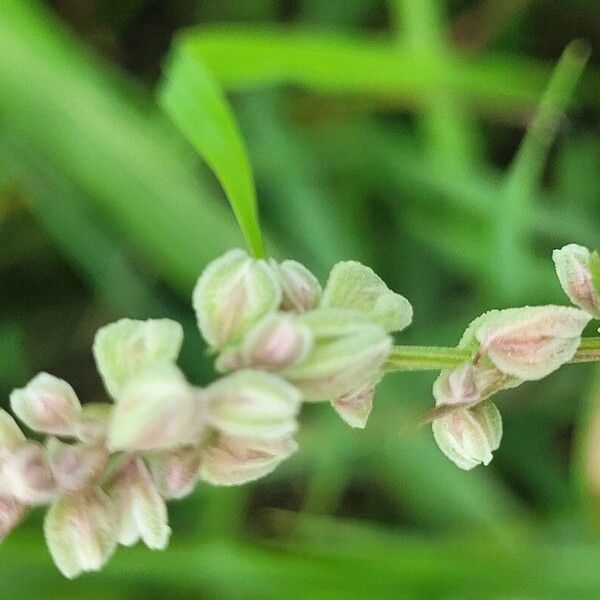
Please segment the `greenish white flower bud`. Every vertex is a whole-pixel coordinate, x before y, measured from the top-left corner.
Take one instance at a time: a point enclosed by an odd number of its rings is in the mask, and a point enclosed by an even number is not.
[[[392,347],[391,337],[365,313],[351,310],[326,308],[313,310],[296,318],[311,331],[314,340],[312,349],[303,361],[284,372],[285,378],[300,389],[306,401],[332,400],[353,394],[378,381],[381,375],[381,368]]]
[[[318,307],[322,292],[320,284],[314,275],[303,265],[297,261],[287,260],[279,263],[271,259],[270,264],[279,279],[282,290],[281,310],[301,313]]]
[[[141,458],[135,457],[117,473],[108,489],[108,493],[116,508],[117,518],[117,537],[120,544],[128,546],[132,545],[140,539],[151,549],[162,550],[167,546],[171,531],[168,525],[168,518],[166,505],[149,473],[148,469]]]
[[[175,451],[156,453],[148,458],[151,475],[162,497],[166,499],[180,499],[190,494],[193,490],[198,480],[201,461],[201,450],[197,447],[187,447]]]
[[[583,311],[570,307],[547,305],[549,306],[529,307],[491,311],[476,320],[476,326],[468,328],[479,344],[479,354],[485,354],[498,369],[504,373],[525,380],[535,380],[543,378],[573,358],[581,341],[582,331],[591,319],[590,315]]]
[[[369,268],[356,261],[338,262],[332,269],[324,291],[321,303],[321,307],[350,309],[363,312],[367,314],[388,332],[400,331],[406,328],[412,321],[413,311],[410,302],[404,297],[391,291],[382,279]]]
[[[47,544],[55,564],[66,577],[72,579],[83,572],[100,570],[113,554],[117,544],[117,525],[114,506],[106,494],[99,488],[92,488],[66,495],[60,498],[49,507],[44,523],[44,531]]]
[[[373,405],[374,392],[375,390],[374,385],[366,385],[364,388],[354,393],[339,398],[332,401],[332,406],[343,420],[351,427],[356,428],[365,428]]]
[[[291,435],[273,439],[255,439],[236,436],[216,435],[203,447],[200,469],[200,478],[213,485],[221,485],[226,486],[239,485],[262,478],[270,473],[284,460],[296,451],[298,447]]]
[[[595,278],[600,277],[600,257],[596,251],[592,253],[585,247],[575,244],[569,244],[560,249],[554,250],[552,255],[559,281],[564,291],[573,303],[590,314],[596,319],[600,319],[600,295],[596,286]]]
[[[108,433],[108,428],[112,413],[113,405],[106,403],[88,403],[83,406],[79,421],[75,424],[75,434],[78,439],[85,443],[94,444],[104,442]]]
[[[260,438],[277,438],[294,432],[297,428],[296,417],[298,413],[301,400],[300,392],[296,388],[277,376],[261,371],[241,370],[220,379],[206,388],[203,403],[206,423],[227,435]]]
[[[15,415],[32,430],[57,435],[73,435],[74,425],[78,421],[81,411],[81,406],[76,394],[71,386],[66,382],[47,373],[40,373],[29,382],[26,387],[14,390],[10,396],[11,407]]]
[[[23,433],[11,415],[4,410],[0,408],[0,449],[9,450],[13,450],[27,441]]]
[[[120,395],[120,401],[115,405],[109,427],[108,438],[108,445],[111,450],[127,450],[134,451],[170,449],[188,445],[195,432],[197,425],[197,406],[194,391],[178,368],[171,364],[153,365],[149,370],[137,375],[125,386]]]
[[[278,279],[266,261],[254,259],[241,250],[235,248],[209,264],[200,276],[193,293],[193,306],[196,313],[199,328],[206,341],[213,347],[220,348],[240,340],[245,332],[254,324],[271,312],[275,311],[281,303],[281,289]]]
[[[19,502],[13,497],[6,495],[0,495],[0,543],[22,519],[26,512],[26,506]]]
[[[93,446],[82,444],[66,444],[51,436],[46,443],[48,463],[54,479],[62,492],[75,491],[84,488],[102,473],[107,465],[108,457],[108,452],[103,446]]]
[[[492,458],[492,452],[498,448],[502,435],[502,423],[500,414],[493,402],[487,401],[481,403],[470,409],[464,408],[458,409],[432,422],[432,427],[435,441],[444,454],[461,469],[469,470],[480,464],[488,465]]]
[[[170,319],[151,319],[146,321],[122,319],[100,329],[96,334],[93,349],[98,370],[110,395],[119,401],[123,389],[134,376],[154,364],[175,362],[179,354],[183,339],[183,331],[180,324]]]
[[[433,394],[437,405],[474,405],[482,399],[476,384],[476,379],[475,366],[470,362],[466,362],[453,369],[442,371],[434,383],[433,388]]]

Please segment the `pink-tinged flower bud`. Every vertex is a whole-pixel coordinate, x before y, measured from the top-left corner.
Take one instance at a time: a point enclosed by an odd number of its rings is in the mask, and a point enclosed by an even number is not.
[[[343,420],[351,427],[356,428],[365,428],[369,416],[372,409],[375,389],[373,385],[368,385],[356,393],[345,396],[332,401],[332,406]]]
[[[581,340],[582,331],[592,317],[581,310],[570,307],[548,305],[550,306],[528,307],[488,312],[480,319],[474,331],[474,335],[480,345],[479,354],[486,354],[495,366],[504,373],[526,380],[535,380],[543,378],[573,358]]]
[[[188,445],[196,429],[197,409],[194,391],[176,366],[170,364],[154,365],[150,370],[140,373],[129,382],[123,390],[119,402],[115,405],[109,427],[108,445],[111,450],[127,450],[134,451],[170,449]]]
[[[7,536],[22,519],[26,512],[26,506],[9,496],[0,496],[0,542],[7,537]]]
[[[4,494],[8,493],[20,502],[27,505],[38,505],[45,504],[53,500],[57,492],[57,487],[50,468],[46,451],[42,445],[34,442],[26,442],[7,455],[2,462],[2,490]]]
[[[365,313],[343,309],[318,309],[301,315],[296,318],[311,331],[314,340],[312,349],[306,358],[297,365],[285,371],[283,375],[301,391],[305,400],[310,401],[332,400],[354,394],[369,385],[374,385],[380,378],[382,365],[391,351],[392,343],[391,337]]]
[[[75,436],[84,443],[93,444],[98,444],[104,442],[108,433],[108,428],[112,414],[113,409],[113,405],[106,403],[88,403],[83,406],[79,421],[75,424]]]
[[[134,545],[140,538],[149,548],[161,550],[167,546],[171,530],[168,525],[167,508],[142,459],[138,457],[134,459],[120,470],[114,478],[108,489],[108,493],[116,508],[117,522],[117,538],[119,543],[126,546]]]
[[[222,348],[227,345],[239,341],[248,328],[270,313],[275,311],[281,302],[281,289],[278,279],[266,261],[251,258],[241,250],[235,248],[209,264],[199,278],[193,293],[193,304],[200,330],[206,341],[213,347]]]
[[[281,263],[271,260],[270,264],[279,279],[283,293],[282,296],[281,309],[285,311],[290,311],[301,313],[316,308],[319,303],[322,292],[320,284],[316,278],[305,266],[298,262],[291,260],[286,260]]]
[[[500,414],[495,405],[489,401],[481,403],[470,409],[464,408],[458,409],[432,422],[432,427],[435,441],[443,453],[462,470],[469,470],[480,464],[488,465],[492,458],[492,452],[498,448],[502,435],[502,423]]]
[[[0,449],[9,450],[13,450],[27,441],[23,433],[11,415],[2,409],[0,409]]]
[[[153,454],[148,460],[151,474],[162,497],[166,499],[180,499],[190,494],[193,490],[198,480],[201,460],[201,450],[197,447],[188,447],[175,451]]]
[[[279,314],[269,316],[252,328],[244,339],[242,353],[245,366],[272,371],[277,371],[294,366],[303,360],[311,349],[312,343],[312,335],[308,327],[298,322],[291,315]]]
[[[97,367],[107,390],[114,399],[119,400],[123,389],[134,376],[156,363],[173,363],[178,358],[183,339],[183,331],[180,324],[170,319],[151,319],[146,321],[123,319],[99,329],[96,334],[93,349]]]
[[[29,382],[25,388],[14,390],[10,396],[11,407],[15,415],[32,430],[57,435],[73,435],[74,425],[80,416],[81,406],[76,394],[71,386],[66,382],[47,373],[40,373]]]
[[[67,578],[72,579],[83,572],[100,570],[113,554],[117,544],[117,525],[114,506],[106,494],[99,488],[92,488],[63,496],[51,505],[46,515],[44,523],[44,531],[47,544],[55,564]]]
[[[388,332],[400,331],[406,328],[412,321],[413,311],[410,302],[402,296],[391,291],[382,279],[369,268],[355,261],[338,262],[332,269],[325,287],[321,304],[322,308],[336,308],[349,309],[364,312]]]
[[[84,488],[100,475],[106,467],[108,459],[108,452],[103,446],[93,446],[82,444],[66,444],[51,436],[46,443],[48,463],[53,476],[61,492],[75,491]]]
[[[470,362],[466,362],[453,369],[442,371],[434,383],[433,388],[433,394],[436,401],[436,405],[474,405],[482,399],[476,384],[476,374],[475,366]]]
[[[569,244],[558,250],[554,250],[552,255],[559,281],[565,293],[575,305],[589,313],[596,319],[600,319],[600,295],[597,288],[594,273],[600,276],[600,258],[596,252],[591,253],[587,248],[574,244]]]
[[[296,417],[300,408],[301,396],[297,389],[279,377],[263,371],[242,370],[222,378],[206,388],[203,403],[204,414],[207,424],[228,435],[258,438],[277,438],[294,432],[297,428]]]
[[[221,485],[226,486],[239,485],[262,478],[270,473],[284,460],[296,451],[298,447],[294,439],[290,436],[273,439],[256,439],[223,435],[216,435],[203,449],[200,470],[201,479],[213,485]]]

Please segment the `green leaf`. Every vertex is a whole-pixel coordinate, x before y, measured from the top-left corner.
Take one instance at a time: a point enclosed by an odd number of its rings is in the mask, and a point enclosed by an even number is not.
[[[226,193],[248,246],[254,256],[259,258],[264,256],[264,247],[258,217],[255,186],[246,149],[230,108],[214,77],[202,62],[195,60],[189,49],[189,45],[183,37],[175,46],[175,50],[167,67],[165,78],[158,96],[163,107],[186,137],[206,161],[217,177]]]

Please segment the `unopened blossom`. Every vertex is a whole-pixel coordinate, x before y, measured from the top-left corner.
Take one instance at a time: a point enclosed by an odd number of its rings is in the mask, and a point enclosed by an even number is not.
[[[193,305],[201,333],[210,346],[220,348],[238,341],[249,328],[265,316],[278,308],[282,298],[281,286],[277,277],[266,261],[251,258],[243,250],[233,249],[209,264],[199,278],[193,293]]]
[[[152,319],[144,321],[127,319],[122,319],[100,329],[96,334],[93,349],[97,367],[107,390],[114,399],[119,400],[123,389],[135,375],[150,368],[154,364],[174,362],[178,357],[183,339],[183,331],[180,324],[170,319]]]
[[[600,296],[595,278],[600,277],[600,256],[595,252],[591,253],[587,248],[576,244],[568,244],[560,249],[554,250],[552,256],[560,284],[566,294],[574,304],[591,315],[596,319],[600,319]]]
[[[440,418],[433,421],[432,426],[435,441],[444,454],[461,469],[469,470],[480,464],[488,465],[492,458],[492,454],[499,446],[502,435],[502,423],[500,414],[495,405],[489,401],[485,401],[471,408],[463,408],[457,409]]]
[[[73,388],[65,381],[46,373],[40,373],[31,380],[24,388],[14,390],[10,396],[11,408],[15,415],[32,430],[57,435],[73,435],[75,426],[81,414],[81,405]]]
[[[221,434],[213,437],[203,448],[199,472],[201,479],[211,484],[228,486],[239,485],[262,478],[270,473],[284,460],[297,450],[297,444],[291,435],[270,439],[260,439],[226,435]]]
[[[190,439],[196,430],[197,407],[195,391],[188,383],[179,369],[173,364],[157,364],[147,371],[140,373],[129,382],[122,391],[119,402],[115,405],[109,426],[108,437],[108,445],[111,450],[160,450],[180,447],[190,443]]]
[[[282,289],[282,294],[281,309],[285,311],[290,311],[300,313],[316,308],[318,306],[322,292],[321,287],[317,279],[305,266],[298,262],[293,260],[284,260],[281,264],[271,259],[270,264],[278,278]]]
[[[294,432],[297,427],[296,418],[300,407],[301,397],[300,392],[292,385],[276,375],[256,370],[242,370],[226,376],[208,386],[204,391],[202,402],[205,421],[208,425],[227,435],[269,439],[277,438]]]
[[[105,493],[97,486],[62,496],[51,505],[46,515],[44,523],[44,531],[47,544],[55,564],[66,577],[73,578],[83,572],[100,570],[113,554],[117,544],[117,522],[114,505]]]
[[[11,451],[23,444],[26,440],[25,436],[11,415],[3,409],[0,409],[0,457],[3,449],[5,451]]]
[[[362,428],[366,427],[367,421],[372,409],[375,389],[375,385],[366,384],[366,386],[353,393],[334,399],[331,403],[333,407],[339,415],[350,427],[357,428]]]
[[[107,436],[109,423],[112,415],[113,405],[106,403],[88,403],[84,405],[79,419],[75,425],[74,432],[76,437],[85,443],[96,444],[104,442]]]
[[[162,497],[166,499],[179,499],[191,494],[199,478],[199,471],[202,460],[202,451],[200,446],[190,446],[176,450],[155,453],[148,458],[149,467],[153,479]]]
[[[117,527],[116,535],[119,543],[126,546],[132,545],[141,539],[149,548],[161,550],[167,546],[171,530],[168,524],[167,507],[146,466],[141,458],[136,457],[122,467],[107,488],[107,492],[115,508]]]
[[[12,496],[0,494],[0,543],[22,519],[26,513],[27,507]]]
[[[372,269],[355,261],[344,261],[336,264],[331,271],[323,293],[321,307],[350,309],[363,312],[368,315],[388,332],[401,331],[411,324],[413,312],[410,302],[404,297],[390,290],[385,283]]]

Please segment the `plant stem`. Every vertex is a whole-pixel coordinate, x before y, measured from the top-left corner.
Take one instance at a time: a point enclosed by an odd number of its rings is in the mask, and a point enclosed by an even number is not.
[[[471,352],[455,347],[419,346],[395,346],[384,365],[387,372],[404,371],[441,370],[457,366],[471,357]],[[576,363],[600,361],[600,337],[589,337],[583,339],[575,355],[569,363]]]

